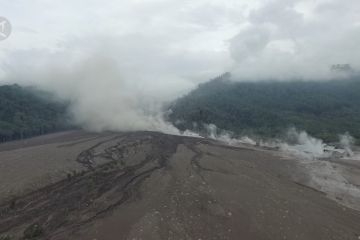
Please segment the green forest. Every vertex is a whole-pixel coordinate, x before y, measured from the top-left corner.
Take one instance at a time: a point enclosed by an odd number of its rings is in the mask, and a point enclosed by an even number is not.
[[[0,86],[0,140],[1,142],[21,139],[66,129],[70,126],[66,112],[67,104],[55,101],[48,93],[41,92],[30,88],[22,87],[15,85],[6,85],[4,86]]]
[[[360,77],[327,81],[267,81],[247,82],[230,80],[230,75],[226,74],[210,81],[199,85],[196,89],[171,104],[168,120],[181,130],[187,129],[199,132],[205,131],[204,124],[214,124],[221,129],[231,131],[237,135],[247,135],[267,137],[280,137],[291,127],[306,131],[313,136],[320,138],[328,142],[338,141],[338,134],[349,133],[359,141],[360,137]],[[16,85],[0,86],[0,142],[15,140],[72,128],[67,113],[68,104],[54,100],[49,93],[40,92],[33,89]]]
[[[312,135],[328,142],[337,141],[339,135],[348,132],[359,141],[360,137],[360,77],[327,81],[261,81],[253,82],[231,81],[229,73],[201,85],[187,95],[177,100],[171,105],[169,119],[181,130],[189,129],[197,131],[203,131],[203,124],[215,124],[218,128],[231,131],[238,135],[245,134],[272,137],[279,137],[291,127],[295,127],[299,130],[305,130]]]

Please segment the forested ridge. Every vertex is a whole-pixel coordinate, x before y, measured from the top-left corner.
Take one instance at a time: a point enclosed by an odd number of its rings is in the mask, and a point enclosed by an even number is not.
[[[214,124],[219,128],[228,130],[238,134],[251,134],[269,137],[278,137],[291,127],[295,127],[300,130],[305,130],[312,135],[327,141],[337,141],[339,135],[348,132],[356,138],[360,140],[360,77],[354,77],[345,79],[322,81],[269,81],[247,82],[231,81],[230,76],[226,74],[201,85],[190,93],[174,102],[170,108],[169,120],[182,130],[189,129],[201,131],[204,124]]]
[[[359,141],[360,137],[360,77],[327,81],[272,81],[242,82],[230,80],[230,76],[227,74],[200,85],[195,90],[173,102],[168,120],[181,130],[204,131],[204,124],[215,124],[218,128],[231,131],[238,135],[246,134],[268,137],[279,137],[291,127],[295,127],[300,130],[306,130],[309,134],[327,141],[337,141],[338,135],[348,132]],[[47,93],[36,91],[34,89],[13,85],[0,86],[0,141],[6,141],[20,139],[71,128],[67,111],[68,104],[56,101]]]
[[[17,85],[5,85],[0,87],[0,141],[7,141],[21,139],[43,134],[61,130],[68,129],[70,126],[66,112],[67,104],[58,102],[53,99],[50,94],[25,87],[21,87]]]

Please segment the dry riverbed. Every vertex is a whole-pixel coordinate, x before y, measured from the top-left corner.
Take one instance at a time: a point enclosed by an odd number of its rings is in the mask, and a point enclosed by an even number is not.
[[[244,146],[240,147],[230,147],[212,140],[168,135],[150,132],[118,133],[105,133],[99,134],[74,131],[44,136],[21,142],[13,142],[0,145],[0,239],[96,239],[100,240],[137,239],[272,239],[276,240],[283,239],[325,240],[334,239],[360,239],[360,212],[356,210],[359,204],[356,190],[349,188],[352,194],[336,192],[327,178],[332,173],[314,173],[317,162],[302,162],[279,154],[273,151]],[[359,181],[359,165],[355,162],[331,160],[326,163],[341,170],[347,181],[355,186]],[[339,183],[339,179],[334,179],[333,184]]]

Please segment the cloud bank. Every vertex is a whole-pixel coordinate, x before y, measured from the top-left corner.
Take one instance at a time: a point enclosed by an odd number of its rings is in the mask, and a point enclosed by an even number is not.
[[[233,69],[240,78],[263,79],[300,78],[311,79],[332,78],[334,73],[330,71],[330,66],[337,64],[349,64],[358,71],[360,66],[360,60],[356,52],[360,51],[360,47],[357,43],[360,39],[360,3],[355,1],[320,0],[316,1],[277,0],[268,2],[257,9],[251,11],[248,17],[248,25],[230,41],[230,52],[235,62]]]

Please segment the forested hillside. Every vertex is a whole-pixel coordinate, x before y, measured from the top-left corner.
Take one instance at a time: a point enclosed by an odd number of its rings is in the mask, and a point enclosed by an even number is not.
[[[0,141],[6,141],[20,139],[65,129],[69,127],[69,124],[66,115],[66,104],[53,101],[47,93],[36,91],[29,88],[23,88],[17,85],[8,85],[4,86],[0,86]]]
[[[348,132],[356,138],[360,140],[360,81],[359,76],[344,80],[322,81],[292,81],[284,82],[277,81],[243,82],[229,81],[229,75],[225,75],[201,85],[198,88],[182,98],[178,99],[171,107],[172,112],[169,116],[170,120],[181,130],[189,129],[201,131],[203,124],[214,123],[218,128],[229,130],[239,134],[252,134],[270,137],[275,137],[280,135],[290,127],[295,127],[308,132],[312,135],[321,138],[326,141],[336,141],[339,135]]]

